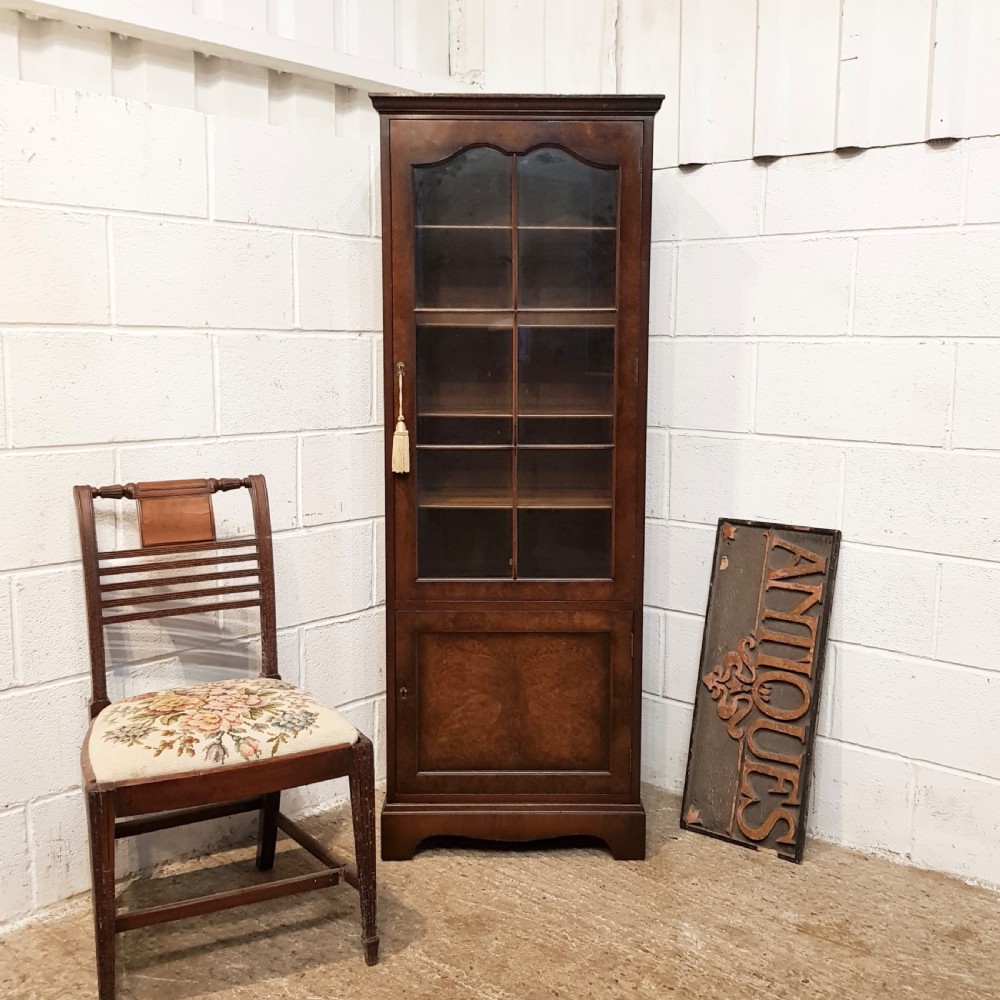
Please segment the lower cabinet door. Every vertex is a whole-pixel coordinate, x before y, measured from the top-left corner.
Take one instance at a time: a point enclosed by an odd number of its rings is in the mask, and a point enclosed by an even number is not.
[[[399,612],[396,616],[395,752],[397,793],[402,794],[517,796],[578,795],[626,796],[631,786],[631,753],[638,720],[632,718],[633,667],[631,653],[632,614],[625,612],[588,611],[584,612]]]

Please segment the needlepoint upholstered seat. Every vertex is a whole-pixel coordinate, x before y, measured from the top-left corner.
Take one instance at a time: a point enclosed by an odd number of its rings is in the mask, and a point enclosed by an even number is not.
[[[359,891],[365,959],[371,965],[377,958],[373,751],[371,741],[334,709],[279,677],[272,542],[265,481],[257,475],[241,479],[205,479],[75,488],[82,553],[92,671],[91,723],[80,755],[89,823],[99,1000],[115,1000],[115,935],[123,931],[346,882]],[[267,878],[244,887],[184,901],[121,911],[115,899],[115,841],[121,838],[248,811],[259,812],[256,867],[264,873],[273,867],[279,828],[322,863],[322,871],[283,879]],[[124,623],[247,608],[257,609],[260,618],[261,676],[233,677],[141,694],[111,703],[107,688],[107,627]],[[343,776],[349,777],[356,860],[345,864],[280,810],[280,790]],[[99,499],[136,501],[140,546],[128,549],[100,549],[94,501]],[[245,489],[251,498],[253,534],[221,539],[216,534],[213,498],[218,492]]]
[[[98,715],[88,735],[87,752],[97,781],[123,781],[268,759],[287,754],[356,742],[360,734],[344,717],[295,686],[273,677],[225,680],[143,694],[114,703]]]

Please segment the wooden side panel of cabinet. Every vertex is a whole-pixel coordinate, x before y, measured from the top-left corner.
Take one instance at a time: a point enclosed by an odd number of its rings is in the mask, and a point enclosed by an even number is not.
[[[422,96],[373,96],[381,116],[386,464],[387,734],[388,790],[382,821],[384,859],[407,859],[426,837],[451,835],[518,841],[578,834],[602,838],[620,859],[644,856],[645,817],[639,794],[646,392],[653,117],[662,97]],[[401,412],[410,432],[410,472],[390,472],[393,429]]]

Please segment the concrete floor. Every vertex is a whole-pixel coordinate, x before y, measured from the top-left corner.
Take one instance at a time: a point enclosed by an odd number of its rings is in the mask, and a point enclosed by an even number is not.
[[[119,993],[122,1000],[397,998],[520,1000],[551,998],[665,997],[787,1000],[864,998],[934,1000],[1000,999],[1000,896],[943,876],[904,867],[820,843],[808,843],[802,867],[677,830],[677,800],[648,788],[643,792],[650,818],[646,863],[613,862],[602,849],[580,846],[511,851],[463,846],[425,850],[412,862],[380,865],[381,964],[369,970],[362,961],[355,893],[344,886],[119,936]],[[56,920],[29,926],[0,939],[0,996],[13,1000],[81,1000],[95,996],[89,907]],[[177,898],[253,878],[252,848],[242,848],[225,855],[225,868],[208,871],[191,862],[178,866],[158,884],[156,899]],[[350,827],[342,811],[306,824],[328,844],[350,845]],[[282,876],[310,867],[282,838],[277,869]],[[135,902],[154,898],[126,889]]]

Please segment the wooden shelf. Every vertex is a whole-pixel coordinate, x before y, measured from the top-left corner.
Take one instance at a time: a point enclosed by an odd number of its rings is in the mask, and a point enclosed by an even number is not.
[[[531,451],[544,450],[570,451],[587,450],[610,450],[614,448],[614,443],[532,443],[526,444],[518,443],[515,447],[519,450]]]
[[[606,410],[587,411],[582,408],[575,408],[569,411],[553,411],[537,412],[521,408],[516,414],[518,418],[535,419],[610,419],[614,418],[614,413]]]
[[[510,419],[514,416],[512,412],[483,411],[470,409],[460,410],[426,410],[418,411],[417,415],[418,419],[426,417],[440,418],[481,419],[479,418]]]
[[[612,505],[610,497],[590,497],[567,494],[563,495],[554,494],[548,495],[527,496],[521,493],[518,498],[517,505],[518,509],[610,509]]]
[[[530,495],[520,494],[515,505],[512,496],[485,496],[466,493],[442,493],[419,498],[417,504],[418,508],[513,509],[515,506],[520,509],[610,509],[612,505],[610,497],[600,496],[588,496],[571,493],[552,493]]]
[[[453,231],[474,230],[511,230],[513,225],[509,224],[417,224],[414,228],[418,230],[449,230]],[[518,224],[516,228],[520,230],[543,231],[615,231],[616,227],[612,226],[562,225],[534,225]]]
[[[513,500],[511,496],[487,496],[468,493],[442,493],[435,495],[427,495],[418,499],[417,506],[421,508],[513,508]]]

